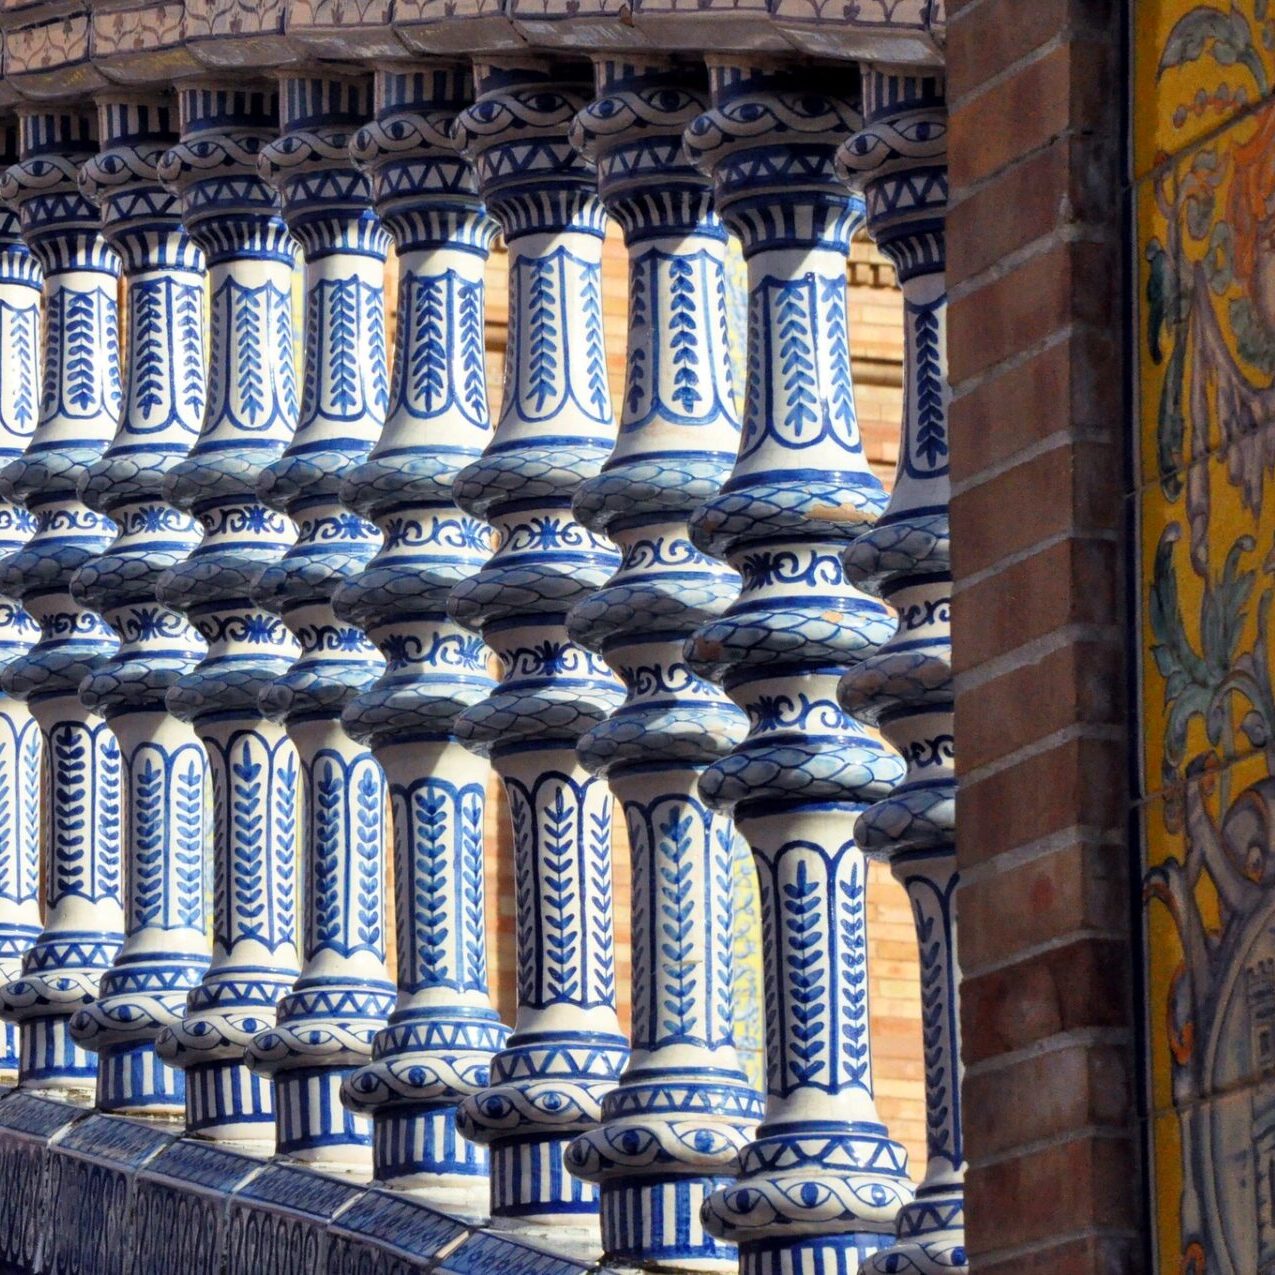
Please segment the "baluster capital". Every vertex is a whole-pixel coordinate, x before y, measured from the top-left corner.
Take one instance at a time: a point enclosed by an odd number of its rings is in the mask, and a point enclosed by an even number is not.
[[[746,256],[768,247],[822,246],[845,252],[862,215],[860,202],[849,197],[835,170],[836,148],[861,125],[856,84],[845,68],[825,70],[780,65],[709,62],[713,106],[690,123],[683,138],[687,156],[714,181],[717,211],[741,240]]]
[[[495,222],[484,215],[473,165],[456,149],[456,119],[473,101],[473,83],[467,65],[443,63],[377,72],[376,84],[376,118],[359,129],[350,142],[350,155],[371,179],[375,205],[401,253],[434,245],[486,254],[499,230]]]
[[[100,216],[97,206],[79,191],[79,169],[98,152],[95,114],[71,109],[24,109],[19,121],[21,158],[0,176],[0,199],[17,211],[25,240],[47,273],[70,268],[118,273],[119,261],[100,235]]]
[[[500,220],[507,242],[525,234],[568,228],[603,235],[605,214],[597,195],[595,175],[570,142],[570,124],[592,97],[592,82],[575,67],[537,61],[482,63],[475,65],[477,100],[456,120],[454,135],[457,146],[474,166],[487,206]]]
[[[181,198],[184,223],[189,233],[205,251],[210,265],[252,252],[255,257],[293,265],[293,240],[280,214],[278,197],[273,187],[261,178],[258,166],[260,154],[277,133],[277,95],[269,85],[223,85],[195,82],[178,89],[182,139],[163,154],[156,169],[161,182]]]
[[[944,78],[867,66],[863,73],[863,127],[839,146],[836,162],[838,174],[854,189],[862,191],[865,199],[868,229],[881,251],[892,260],[902,284],[921,274],[943,273],[945,257],[944,222],[947,204],[946,136],[947,122]]]
[[[713,212],[711,183],[684,155],[683,133],[708,107],[708,87],[690,67],[606,59],[596,66],[597,95],[573,119],[570,136],[575,148],[597,168],[599,195],[631,243],[645,236],[666,234],[683,225],[702,235],[726,234]]]

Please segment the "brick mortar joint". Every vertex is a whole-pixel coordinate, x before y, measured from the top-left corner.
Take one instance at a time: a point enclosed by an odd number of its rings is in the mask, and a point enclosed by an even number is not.
[[[1119,26],[1114,14],[1109,26],[1092,26],[1072,20],[1065,23],[1044,40],[1008,63],[993,75],[980,78],[977,87],[948,96],[948,109],[951,114],[976,102],[980,98],[1044,60],[1060,49],[1077,44],[1104,44],[1110,46],[1114,54],[1119,55],[1121,40]],[[948,49],[953,47],[953,31],[959,36],[961,27],[970,20],[970,7],[960,10],[949,18]],[[952,58],[949,51],[947,84],[959,83],[959,68],[954,74]],[[1113,115],[1111,122],[1112,128],[1118,128],[1118,119]]]
[[[1035,341],[1003,359],[960,380],[953,380],[951,385],[952,397],[949,415],[955,414],[962,398],[1004,375],[1016,370],[1039,355],[1078,336],[1095,336],[1111,341],[1111,331],[1109,327],[1071,318],[1045,337]],[[1113,349],[1121,352],[1123,362],[1123,346],[1113,343]],[[1113,374],[1123,375],[1118,365]]]

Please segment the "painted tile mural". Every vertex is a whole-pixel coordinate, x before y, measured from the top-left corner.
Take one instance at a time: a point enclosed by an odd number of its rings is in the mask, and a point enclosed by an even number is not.
[[[1135,0],[1133,114],[1137,252],[1139,613],[1141,629],[1141,784],[1148,1101],[1157,1275],[1273,1275],[1275,1271],[1275,709],[1271,655],[1275,615],[1275,236],[1275,5],[1266,1]]]

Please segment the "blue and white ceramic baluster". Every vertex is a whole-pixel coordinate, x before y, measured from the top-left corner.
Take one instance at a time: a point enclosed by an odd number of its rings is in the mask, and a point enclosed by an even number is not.
[[[204,655],[204,642],[183,617],[159,605],[154,592],[160,573],[188,555],[200,538],[194,520],[166,503],[161,492],[166,473],[187,454],[198,433],[204,407],[203,256],[181,227],[177,200],[158,183],[155,164],[177,135],[175,100],[129,96],[99,102],[102,151],[80,170],[80,190],[102,207],[104,234],[121,257],[128,286],[128,353],[123,414],[110,448],[85,471],[78,488],[84,503],[115,521],[120,534],[104,554],[82,565],[70,583],[75,599],[103,614],[122,641],[116,656],[90,673],[79,688],[83,704],[105,717],[120,747],[125,779],[125,942],[101,983],[99,999],[77,1012],[70,1024],[76,1041],[99,1055],[97,1106],[106,1111],[180,1115],[185,1107],[183,1075],[158,1061],[153,1042],[161,1029],[180,1020],[186,996],[208,965],[204,856],[206,756],[191,727],[166,712],[165,692]]]
[[[946,111],[942,79],[868,67],[863,74],[864,128],[839,149],[842,174],[865,194],[869,231],[896,268],[904,300],[905,344],[904,419],[897,476],[888,508],[875,528],[856,540],[843,556],[847,572],[861,587],[882,594],[899,615],[898,631],[877,654],[851,669],[841,683],[841,701],[858,719],[876,724],[908,762],[905,780],[889,797],[867,809],[856,824],[856,839],[867,855],[885,855],[910,896],[918,930],[926,1086],[927,1168],[915,1200],[899,1211],[896,1242],[872,1256],[863,1268],[877,1275],[952,1273],[968,1270],[964,1247],[964,1157],[961,1125],[959,999],[954,904],[956,889],[954,735],[950,629],[951,573],[949,549],[945,251],[946,171]]]
[[[256,1034],[246,1053],[251,1066],[275,1085],[277,1153],[311,1163],[366,1169],[370,1161],[370,1125],[340,1104],[343,1075],[370,1058],[371,1042],[393,1005],[394,989],[387,975],[383,881],[385,786],[382,770],[366,746],[353,740],[340,725],[342,708],[380,676],[384,661],[360,630],[332,613],[332,593],[367,566],[381,543],[377,528],[340,504],[338,490],[343,477],[366,457],[383,425],[388,399],[383,273],[390,239],[371,207],[370,185],[347,154],[351,135],[371,114],[371,80],[302,73],[281,76],[282,137],[263,150],[259,171],[281,191],[285,216],[305,254],[305,369],[300,418],[294,442],[263,474],[257,490],[263,502],[289,514],[300,525],[296,546],[259,578],[253,597],[281,614],[301,644],[300,657],[287,674],[262,690],[261,706],[270,717],[285,724],[300,757],[306,813],[302,842],[305,890],[302,902],[303,965],[298,980],[279,1006],[277,1024]]]
[[[338,613],[362,626],[387,658],[385,674],[345,708],[346,730],[369,745],[388,776],[394,823],[398,999],[387,1025],[373,1040],[373,1060],[346,1078],[341,1097],[347,1106],[372,1116],[374,1178],[397,1188],[429,1188],[432,1198],[483,1213],[488,1194],[486,1149],[457,1135],[455,1105],[489,1084],[491,1059],[508,1035],[491,1004],[487,979],[484,873],[484,810],[490,766],[455,739],[455,717],[491,692],[486,647],[447,615],[446,598],[454,584],[477,573],[490,550],[487,526],[456,508],[450,488],[458,470],[478,457],[491,436],[485,379],[484,268],[495,227],[483,210],[472,171],[450,144],[451,123],[471,98],[470,76],[465,68],[438,64],[377,72],[377,120],[357,133],[350,152],[370,175],[379,211],[396,242],[399,277],[398,328],[389,420],[369,460],[349,474],[341,490],[344,501],[375,521],[385,535],[384,548],[360,576],[342,587],[334,599]]]
[[[0,489],[6,499],[26,506],[37,522],[31,541],[0,564],[0,594],[20,601],[41,626],[40,642],[4,669],[0,688],[28,703],[43,735],[49,777],[44,872],[44,929],[23,960],[20,977],[0,988],[0,1015],[20,1026],[19,1084],[65,1090],[93,1087],[98,1061],[70,1038],[69,1017],[92,999],[122,940],[120,748],[102,718],[82,705],[76,692],[81,680],[115,650],[115,636],[99,616],[81,608],[68,591],[74,570],[107,547],[114,530],[111,520],[88,509],[76,494],[77,483],[114,434],[121,402],[117,301],[119,260],[100,235],[98,209],[77,190],[78,167],[96,151],[94,118],[68,110],[32,111],[21,119],[21,160],[0,180],[0,197],[19,211],[23,236],[45,272],[44,374],[38,425],[26,452],[0,472]]]
[[[744,1275],[857,1275],[862,1257],[889,1242],[899,1207],[912,1197],[903,1147],[890,1138],[873,1100],[869,1029],[864,857],[853,835],[862,808],[887,794],[904,770],[896,756],[837,705],[836,686],[844,667],[873,654],[894,630],[887,609],[846,582],[839,555],[883,511],[885,494],[866,464],[855,413],[847,326],[846,255],[864,206],[847,194],[832,167],[837,144],[860,123],[845,94],[845,73],[720,63],[711,67],[714,107],[687,130],[687,152],[715,178],[718,211],[741,237],[749,275],[748,380],[741,446],[730,480],[692,516],[692,536],[701,547],[733,564],[743,576],[742,594],[722,618],[703,627],[687,645],[691,665],[717,680],[750,717],[750,735],[706,772],[700,788],[708,802],[732,813],[753,852],[760,884],[766,971],[768,1094],[765,1119],[741,1159],[740,1179],[708,1198],[703,1219],[712,1233],[738,1242]]]
[[[624,231],[629,252],[629,321],[626,387],[617,444],[603,472],[582,483],[573,503],[579,522],[619,544],[623,561],[605,587],[578,603],[567,619],[572,639],[602,655],[626,686],[625,704],[581,739],[578,752],[587,769],[607,779],[627,821],[632,859],[633,1052],[621,1081],[603,1100],[601,1126],[580,1136],[565,1153],[568,1171],[600,1185],[603,1252],[649,1269],[735,1271],[737,1250],[703,1232],[699,1210],[709,1191],[738,1172],[738,1157],[761,1116],[761,1098],[749,1085],[735,1048],[733,1004],[733,829],[728,817],[711,812],[698,795],[698,776],[746,734],[747,718],[714,686],[691,673],[683,658],[684,639],[725,610],[739,590],[738,576],[691,545],[685,520],[728,475],[739,439],[725,309],[725,229],[713,212],[710,184],[682,156],[682,133],[708,104],[685,70],[603,61],[597,68],[597,98],[577,117],[573,139],[598,166],[601,197]]]
[[[180,90],[182,141],[161,158],[158,175],[181,197],[185,226],[206,257],[210,276],[210,372],[202,430],[189,456],[168,473],[166,498],[199,518],[204,538],[192,554],[161,577],[157,591],[160,602],[187,615],[209,643],[208,656],[168,692],[168,707],[193,724],[208,752],[214,799],[213,958],[199,986],[191,992],[181,1022],[161,1032],[156,1045],[161,1058],[186,1072],[186,1128],[199,1136],[228,1141],[273,1140],[274,1114],[272,1088],[244,1065],[244,1050],[254,1034],[274,1021],[276,1005],[295,979],[299,762],[283,728],[263,716],[257,695],[289,670],[298,647],[283,622],[251,599],[254,583],[294,542],[291,521],[263,505],[254,492],[262,469],[281,455],[295,428],[297,407],[291,303],[294,246],[273,190],[257,173],[258,154],[276,132],[276,94],[266,87],[191,85]]]
[[[502,225],[509,252],[511,318],[504,400],[494,439],[481,460],[462,469],[455,486],[457,504],[496,526],[501,547],[477,576],[457,586],[450,603],[454,617],[482,633],[500,661],[504,679],[494,693],[459,716],[456,733],[476,750],[489,754],[506,787],[515,838],[519,1004],[513,1037],[493,1062],[491,1086],[460,1104],[461,1133],[491,1147],[491,1214],[504,1224],[596,1227],[597,1189],[565,1173],[562,1151],[573,1136],[599,1123],[601,1099],[616,1081],[628,1053],[617,1019],[611,859],[611,798],[604,781],[590,776],[575,756],[576,742],[620,705],[620,686],[604,663],[570,640],[564,623],[568,610],[612,575],[618,558],[608,543],[574,521],[570,502],[581,482],[601,471],[615,437],[603,342],[600,264],[604,218],[592,175],[568,142],[571,120],[592,96],[592,85],[572,71],[535,63],[477,68],[478,100],[457,120],[457,137],[476,168],[486,204]]]
[[[0,693],[0,986],[20,977],[21,959],[41,931],[39,893],[41,736],[39,727],[24,700]],[[0,465],[19,457],[35,428],[39,404],[40,266],[20,235],[17,215],[0,205]],[[39,637],[40,627],[16,602],[0,597],[0,677],[8,664],[27,654]],[[0,555],[8,556],[23,546],[36,526],[33,517],[20,506],[0,498]],[[16,1026],[0,1021],[0,1086],[16,1080],[19,1063],[19,1034]],[[0,129],[0,165],[6,168],[18,159],[18,129],[14,123]]]

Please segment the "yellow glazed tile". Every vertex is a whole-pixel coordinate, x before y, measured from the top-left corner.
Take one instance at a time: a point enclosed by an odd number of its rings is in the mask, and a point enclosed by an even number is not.
[[[1183,1275],[1181,1232],[1181,1198],[1183,1185],[1181,1119],[1177,1112],[1158,1112],[1149,1119],[1150,1144],[1154,1149],[1151,1165],[1153,1199],[1152,1218],[1155,1247],[1153,1270],[1156,1275]]]
[[[1185,785],[1147,803],[1143,808],[1145,1021],[1153,1143],[1150,1149],[1156,1177],[1155,1216],[1158,1253],[1181,1259],[1197,1244],[1208,1263],[1198,1269],[1267,1270],[1266,1265],[1244,1263],[1262,1242],[1236,1191],[1240,1181],[1248,1192],[1269,1191],[1275,1146],[1275,787],[1270,756],[1257,752],[1227,767],[1206,767]],[[1218,1246],[1244,1259],[1237,1267],[1216,1262]]]
[[[1134,132],[1134,176],[1140,177],[1226,123],[1275,89],[1275,6],[1265,0],[1140,0],[1134,6],[1132,109]]]
[[[1187,1107],[1171,1115],[1161,1115],[1153,1122],[1157,1147],[1176,1143],[1176,1162],[1191,1169],[1177,1178],[1168,1154],[1154,1159],[1155,1216],[1157,1221],[1155,1270],[1163,1275],[1255,1275],[1268,1270],[1275,1245],[1275,1227],[1271,1220],[1275,1181],[1272,1177],[1271,1136],[1275,1102],[1275,1081],[1269,1078],[1247,1089]]]
[[[1226,450],[1250,490],[1258,478],[1256,467],[1275,458],[1246,452],[1242,442],[1256,427],[1275,418],[1275,203],[1275,104],[1243,117],[1137,186],[1137,280],[1135,316],[1138,357],[1139,485],[1159,484],[1169,501],[1181,496],[1181,471],[1211,452]]]
[[[1192,769],[1221,766],[1238,757],[1275,746],[1275,690],[1272,685],[1272,648],[1275,600],[1275,500],[1269,496],[1275,478],[1260,465],[1250,491],[1243,471],[1237,481],[1235,457],[1225,452],[1209,457],[1183,473],[1178,497],[1169,502],[1158,484],[1144,489],[1139,496],[1139,567],[1141,791],[1148,796],[1180,782]],[[1248,439],[1240,450],[1275,447],[1275,424]]]

